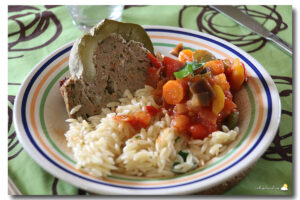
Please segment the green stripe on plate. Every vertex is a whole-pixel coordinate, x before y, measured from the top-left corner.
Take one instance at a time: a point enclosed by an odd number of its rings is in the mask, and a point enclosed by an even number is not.
[[[57,74],[47,87],[42,97],[41,103],[40,106],[40,120],[43,131],[46,137],[50,143],[58,153],[62,155],[63,157],[69,161],[74,164],[76,164],[76,162],[74,161],[60,150],[55,144],[54,142],[49,135],[49,134],[46,127],[44,116],[44,109],[46,100],[49,93],[52,88],[62,76],[62,75],[68,71],[69,67],[67,65],[62,71]]]

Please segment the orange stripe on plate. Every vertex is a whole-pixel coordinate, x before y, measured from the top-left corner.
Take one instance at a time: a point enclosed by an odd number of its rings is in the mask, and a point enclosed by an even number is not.
[[[155,39],[165,39],[174,40],[182,42],[185,42],[193,44],[204,47],[205,48],[209,49],[223,56],[232,61],[234,59],[231,57],[227,54],[222,51],[220,51],[220,50],[207,45],[199,42],[187,39],[180,38],[171,36],[165,36],[153,35],[149,35],[152,40],[152,38]]]

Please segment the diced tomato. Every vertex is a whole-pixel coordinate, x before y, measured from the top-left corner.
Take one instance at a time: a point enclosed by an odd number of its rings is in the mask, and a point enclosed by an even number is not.
[[[167,77],[174,77],[174,72],[178,71],[178,70],[184,66],[185,65],[181,62],[172,58],[165,56],[163,60],[163,64],[166,68],[166,73]]]
[[[213,86],[215,85],[215,80],[214,82],[213,78],[209,77],[207,78],[206,79],[212,87]]]
[[[156,108],[153,106],[146,106],[145,108],[148,113],[152,116],[158,115],[156,114],[158,113],[162,110],[160,108]]]
[[[180,103],[182,104],[176,104],[174,108],[174,112],[177,114],[184,114],[188,112],[188,109],[186,104],[184,103]]]
[[[226,99],[225,100],[224,110],[225,110],[230,114],[236,107],[237,109],[237,106],[232,100]]]
[[[201,108],[198,112],[198,118],[202,119],[200,120],[202,121],[206,124],[216,124],[217,119],[217,115],[216,114],[212,112],[211,108]]]
[[[236,104],[231,100],[227,98],[226,97],[224,105],[224,109],[222,111],[219,115],[218,118],[222,120],[226,118],[227,116],[233,112],[235,108],[237,108]]]
[[[225,68],[225,74],[228,82],[229,81],[233,78],[230,77],[232,77],[232,73],[233,69],[230,65],[229,67]]]
[[[201,124],[197,124],[190,126],[188,129],[188,130],[191,134],[191,137],[194,139],[200,139],[202,140],[210,134],[209,130],[208,129],[205,125]]]
[[[230,86],[228,82],[224,73],[220,73],[220,74],[213,76],[213,81],[214,79],[215,83],[221,87],[223,91],[228,91],[230,90]]]
[[[158,83],[160,79],[159,70],[158,68],[152,67],[151,66],[147,68],[147,76],[145,82],[146,85],[149,85],[155,88],[156,88],[157,84]]]
[[[154,67],[158,68],[162,67],[161,61],[160,63],[157,58],[149,52],[147,54],[150,61]]]
[[[142,111],[139,112],[135,114],[135,119],[141,123],[143,129],[144,128],[145,128],[149,125],[151,118],[150,114]]]
[[[190,122],[190,120],[188,116],[184,115],[174,115],[174,117],[172,121],[172,123],[173,127],[177,129],[178,131],[182,132],[186,130],[187,129],[188,129]]]
[[[207,129],[208,127],[209,133],[211,133],[218,130],[218,128],[217,124],[206,124]]]
[[[140,130],[141,128],[145,128],[149,125],[151,118],[150,114],[142,111],[141,111],[139,112],[138,112],[133,115],[119,115],[114,117],[113,119],[119,121],[128,123],[134,128],[137,130]]]

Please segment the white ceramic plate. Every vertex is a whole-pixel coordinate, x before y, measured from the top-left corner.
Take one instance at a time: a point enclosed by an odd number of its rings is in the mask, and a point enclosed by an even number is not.
[[[281,105],[277,89],[270,76],[262,66],[246,52],[223,40],[200,32],[179,28],[163,26],[144,26],[154,45],[155,50],[170,57],[169,51],[179,43],[183,43],[185,47],[193,49],[205,49],[210,51],[218,58],[239,58],[244,64],[250,77],[248,82],[239,92],[235,99],[240,109],[241,117],[239,122],[240,134],[238,138],[227,151],[211,161],[203,168],[178,176],[170,178],[145,178],[131,177],[115,174],[103,179],[97,179],[76,169],[71,150],[67,148],[64,133],[69,125],[65,122],[67,115],[63,100],[59,91],[59,81],[69,76],[68,67],[68,57],[73,43],[68,44],[54,52],[35,67],[29,74],[20,89],[15,102],[14,113],[14,123],[18,137],[25,149],[36,162],[46,170],[55,176],[78,187],[95,193],[108,194],[154,195],[159,194],[187,194],[202,191],[219,184],[227,180],[251,165],[261,156],[271,143],[278,127],[280,119]]]

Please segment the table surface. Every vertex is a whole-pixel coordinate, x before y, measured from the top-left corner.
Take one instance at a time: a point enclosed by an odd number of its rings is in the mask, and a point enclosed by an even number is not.
[[[242,27],[226,17],[207,6],[191,6],[177,5],[175,6],[125,6],[122,17],[122,22],[131,22],[143,25],[162,25],[180,27],[196,30],[216,36],[232,43],[246,51],[265,67],[272,77],[278,89],[282,105],[281,122],[276,135],[271,145],[248,174],[241,182],[224,193],[226,195],[293,195],[292,144],[293,122],[292,117],[293,113],[292,94],[292,77],[293,69],[291,56],[270,42]],[[13,123],[13,107],[15,98],[21,84],[32,68],[52,52],[67,43],[80,37],[82,33],[74,26],[65,6],[8,6],[8,13],[8,144],[8,174],[15,184],[24,195],[75,195],[80,194],[85,195],[89,192],[77,188],[51,175],[34,162],[20,144],[16,135]],[[292,6],[236,6],[243,10],[268,29],[288,43],[293,45],[292,36]],[[284,183],[288,185],[288,191],[280,191]]]

